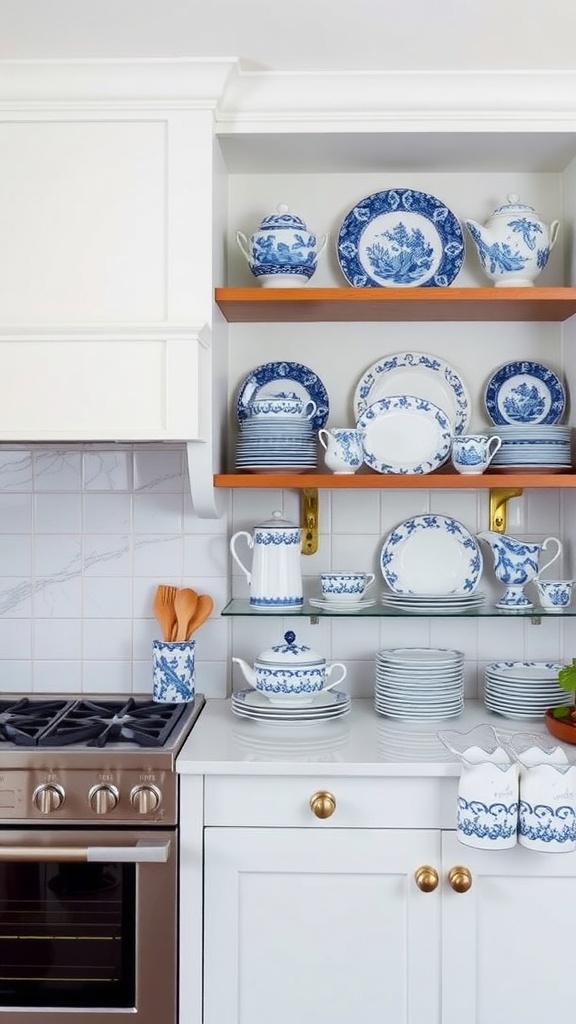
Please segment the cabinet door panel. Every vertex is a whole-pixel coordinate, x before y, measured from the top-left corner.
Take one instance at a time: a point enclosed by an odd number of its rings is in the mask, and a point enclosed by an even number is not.
[[[414,870],[423,863],[438,863],[438,833],[364,830],[330,830],[207,828],[205,835],[205,1024],[329,1024],[375,1024],[379,1021],[397,1024],[435,1024],[439,1019],[439,892],[423,894],[414,883]]]
[[[442,952],[443,974],[443,1024],[494,1024],[503,1020],[508,1024],[541,1024],[544,1020],[558,1024],[573,1024],[575,1018],[573,973],[569,961],[569,933],[563,922],[562,908],[576,906],[576,854],[546,854],[529,851],[519,846],[507,851],[494,852],[469,849],[458,843],[454,835],[444,835],[443,840],[443,939]],[[472,886],[467,894],[454,893],[444,877],[454,864],[464,864],[472,873]]]

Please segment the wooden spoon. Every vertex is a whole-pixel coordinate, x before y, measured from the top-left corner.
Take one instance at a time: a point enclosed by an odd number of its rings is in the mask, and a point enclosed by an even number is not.
[[[190,588],[182,588],[177,591],[174,601],[174,606],[177,624],[176,633],[174,638],[178,643],[189,639],[191,623],[196,612],[199,601],[199,596],[196,591]]]
[[[160,584],[157,588],[154,599],[153,608],[155,616],[161,627],[162,635],[164,641],[171,641],[173,630],[176,624],[176,613],[174,607],[174,599],[178,588]]]
[[[196,610],[190,625],[188,636],[190,637],[209,617],[211,615],[214,605],[213,599],[208,595],[199,595]]]

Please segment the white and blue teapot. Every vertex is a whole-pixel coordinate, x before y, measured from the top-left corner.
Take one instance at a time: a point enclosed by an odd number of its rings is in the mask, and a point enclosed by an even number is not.
[[[508,197],[508,203],[496,208],[484,226],[470,219],[464,222],[476,246],[479,259],[484,271],[497,287],[530,287],[546,265],[557,238],[560,221],[555,220],[547,227],[533,207],[520,202],[517,193],[510,193]]]
[[[279,204],[276,212],[263,218],[258,229],[247,239],[246,235],[240,231],[236,231],[237,242],[249,265],[250,269],[261,285],[271,287],[299,287],[307,283],[316,270],[318,257],[326,245],[327,235],[324,236],[319,247],[315,235],[308,230],[304,221],[290,211],[286,204]]]

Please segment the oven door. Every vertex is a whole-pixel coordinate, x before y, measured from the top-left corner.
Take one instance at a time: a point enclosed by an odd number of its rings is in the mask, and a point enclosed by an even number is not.
[[[175,1024],[177,1010],[177,855],[175,830],[117,831],[107,828],[92,830],[43,828],[16,830],[0,829],[0,1022],[7,1024],[116,1024]]]

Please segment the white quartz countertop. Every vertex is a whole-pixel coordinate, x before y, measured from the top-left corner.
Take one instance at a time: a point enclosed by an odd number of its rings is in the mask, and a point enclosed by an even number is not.
[[[460,764],[438,739],[437,732],[443,730],[466,732],[482,723],[490,723],[502,738],[518,733],[551,737],[543,721],[508,719],[490,712],[480,702],[470,701],[460,716],[442,721],[414,722],[393,720],[376,713],[371,700],[353,700],[351,712],[342,718],[309,725],[279,725],[244,719],[233,714],[228,699],[209,699],[178,757],[176,767],[180,774],[242,775],[306,775],[319,770],[325,775],[400,777],[447,777],[460,775]]]

